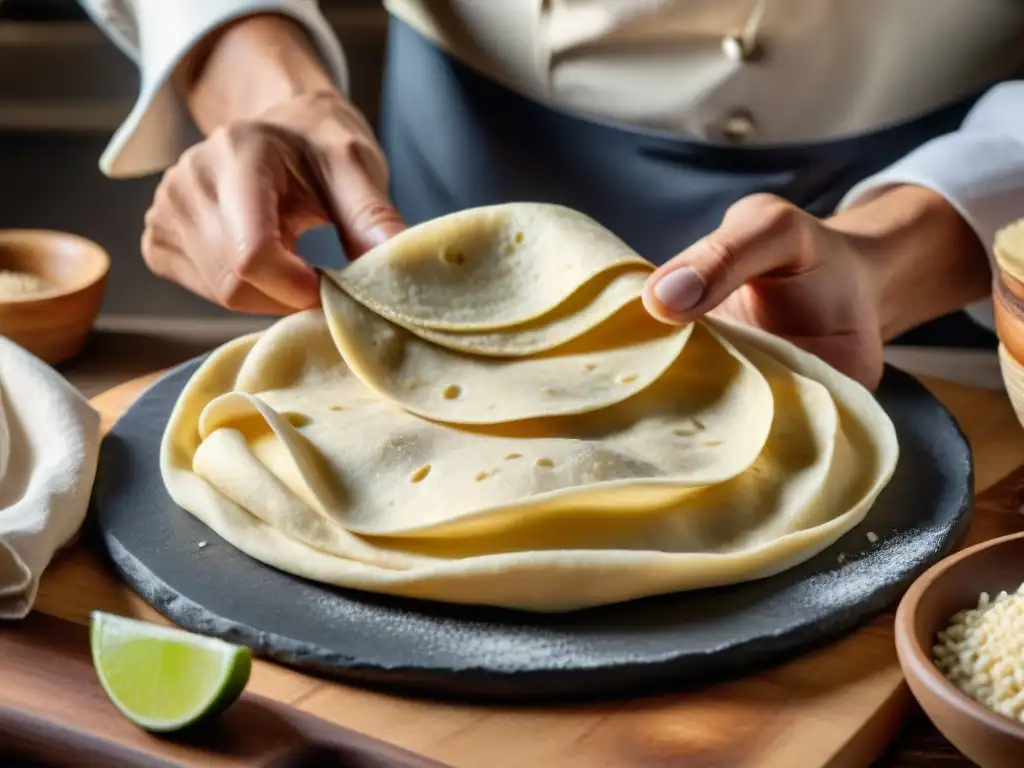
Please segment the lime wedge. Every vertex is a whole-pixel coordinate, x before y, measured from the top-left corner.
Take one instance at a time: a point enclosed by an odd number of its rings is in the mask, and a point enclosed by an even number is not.
[[[96,611],[91,614],[90,640],[93,663],[102,687],[116,708],[136,725],[153,732],[169,732],[184,728],[221,712],[238,698],[248,681],[251,668],[251,656],[248,649],[219,640],[192,634],[184,631]]]

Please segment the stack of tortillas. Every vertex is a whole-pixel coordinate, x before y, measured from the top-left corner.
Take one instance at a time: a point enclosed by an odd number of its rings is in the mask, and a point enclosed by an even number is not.
[[[817,358],[762,332],[709,320],[683,327],[663,325],[646,314],[639,295],[652,266],[610,233],[580,214],[556,206],[517,204],[468,210],[412,228],[322,281],[323,308],[287,317],[262,334],[240,338],[213,352],[187,385],[167,426],[162,453],[162,473],[173,499],[236,547],[270,566],[328,584],[440,601],[557,611],[765,577],[814,556],[861,520],[894,471],[898,450],[893,426],[870,393]]]

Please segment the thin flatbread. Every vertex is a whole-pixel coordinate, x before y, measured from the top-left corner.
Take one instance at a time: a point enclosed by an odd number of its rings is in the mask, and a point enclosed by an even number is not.
[[[746,470],[760,454],[772,424],[771,390],[759,371],[720,342],[711,331],[699,326],[681,359],[655,386],[601,413],[535,420],[468,430],[424,420],[375,396],[335,353],[309,360],[293,381],[274,390],[261,390],[259,377],[248,367],[246,391],[236,386],[221,395],[205,387],[209,400],[198,421],[202,443],[191,465],[199,474],[224,478],[242,463],[237,454],[216,446],[219,431],[241,432],[250,451],[314,509],[359,534],[443,536],[459,528],[493,526],[497,517],[539,517],[556,507],[617,511],[624,505],[638,511],[663,506],[685,494],[688,488],[722,482]],[[283,322],[252,346],[249,355],[272,362],[274,346],[286,349],[301,343],[306,350],[328,351],[322,319],[300,315]],[[263,504],[260,486],[241,483],[255,491],[249,505]],[[700,371],[714,365],[722,371],[718,379],[701,376]]]
[[[425,418],[463,425],[496,424],[535,418],[591,412],[622,401],[650,385],[665,372],[685,346],[693,325],[672,328],[659,323],[646,313],[638,300],[620,311],[628,315],[609,327],[601,326],[552,354],[510,361],[465,355],[426,341],[361,305],[327,280],[321,285],[322,304],[333,338],[343,358],[360,379],[382,396]],[[614,342],[628,337],[628,344]]]
[[[343,269],[324,272],[351,296],[392,322],[441,330],[480,332],[522,325],[556,308],[587,282],[606,271],[630,265],[650,268],[650,263],[587,216],[562,206],[519,203],[469,209],[415,226],[371,250]]]
[[[499,357],[524,357],[551,351],[580,337],[597,326],[606,322],[630,304],[638,304],[646,281],[652,270],[648,268],[639,269],[634,266],[623,270],[610,270],[589,282],[552,311],[535,319],[511,328],[488,331],[443,331],[389,319],[421,338],[448,349],[479,355]]]
[[[542,516],[503,515],[501,525],[456,527],[448,535],[409,539],[358,535],[308,503],[309,489],[296,493],[285,459],[296,454],[266,447],[278,442],[265,431],[208,424],[209,435],[227,437],[234,447],[217,460],[216,485],[192,471],[187,454],[190,428],[181,421],[199,403],[218,396],[211,383],[228,384],[228,370],[239,371],[258,340],[241,340],[214,354],[194,378],[171,419],[164,446],[164,471],[174,499],[247,554],[298,575],[337,585],[429,599],[496,605],[539,611],[561,611],[659,593],[733,583],[773,574],[822,550],[860,520],[891,473],[896,453],[895,436],[876,423],[878,405],[848,380],[827,375],[824,364],[805,353],[782,349],[791,366],[780,365],[774,343],[718,324],[716,332],[747,352],[765,374],[777,406],[771,434],[753,465],[730,481],[692,489],[675,503],[636,514],[623,504],[618,510],[562,507]],[[280,406],[278,426],[302,436],[309,446],[323,445],[312,427],[319,423],[325,435],[335,430],[324,412],[333,413],[324,398],[307,416]],[[323,320],[314,313],[281,321],[307,324],[307,332]],[[322,382],[322,371],[308,370],[305,382]],[[258,398],[270,403],[292,388]],[[353,399],[360,397],[357,380],[352,377]],[[234,474],[229,467],[237,462],[245,470]],[[363,425],[374,422],[374,414],[366,413]]]
[[[564,611],[667,592],[726,585],[771,575],[810,558],[859,522],[891,477],[899,455],[894,426],[869,392],[813,355],[761,331],[711,317],[680,328],[661,325],[645,314],[637,290],[651,266],[587,218],[556,206],[516,205],[471,210],[428,223],[321,283],[323,307],[282,319],[266,332],[229,342],[209,356],[183,390],[163,436],[161,470],[172,499],[233,545],[270,566],[329,584],[415,598],[543,611]]]

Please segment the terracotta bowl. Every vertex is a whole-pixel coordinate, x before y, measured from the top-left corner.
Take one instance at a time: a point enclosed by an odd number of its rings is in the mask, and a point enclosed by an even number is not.
[[[80,352],[92,328],[99,310],[110,265],[109,257],[105,250],[93,242],[71,234],[41,230],[0,230],[0,270],[26,273],[37,276],[47,283],[46,290],[9,297],[0,293],[0,334],[8,337],[49,364],[55,364],[68,360]]]
[[[1024,360],[1024,284],[1001,269],[994,278],[993,302],[997,333],[1002,343],[1016,360]]]
[[[949,619],[960,610],[975,607],[982,591],[994,596],[1003,590],[1013,593],[1024,581],[1024,532],[992,540],[966,549],[943,560],[924,573],[908,590],[898,608],[895,625],[896,648],[905,677],[914,696],[939,731],[957,748],[982,768],[1020,768],[1024,763],[1024,724],[995,713],[963,693],[945,678],[932,662],[932,649],[937,633],[948,625]]]
[[[1020,422],[1024,425],[1024,362],[1024,283],[1017,279],[1004,268],[1000,268],[993,280],[993,304],[997,335],[1000,339],[999,356],[1002,377],[1009,397]],[[1012,239],[1003,240],[997,235],[997,261],[1008,256],[1002,252],[1008,248],[1007,240],[1012,244]]]

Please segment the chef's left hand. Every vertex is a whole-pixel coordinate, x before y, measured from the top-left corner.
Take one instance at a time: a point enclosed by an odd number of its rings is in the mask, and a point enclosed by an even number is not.
[[[708,313],[752,325],[789,340],[870,388],[877,386],[883,369],[883,343],[916,325],[955,310],[988,294],[991,279],[985,251],[971,228],[941,196],[925,188],[904,184],[829,219],[820,219],[775,196],[760,193],[740,200],[727,211],[719,228],[656,270],[646,284],[643,301],[653,316],[667,323],[686,323]]]

